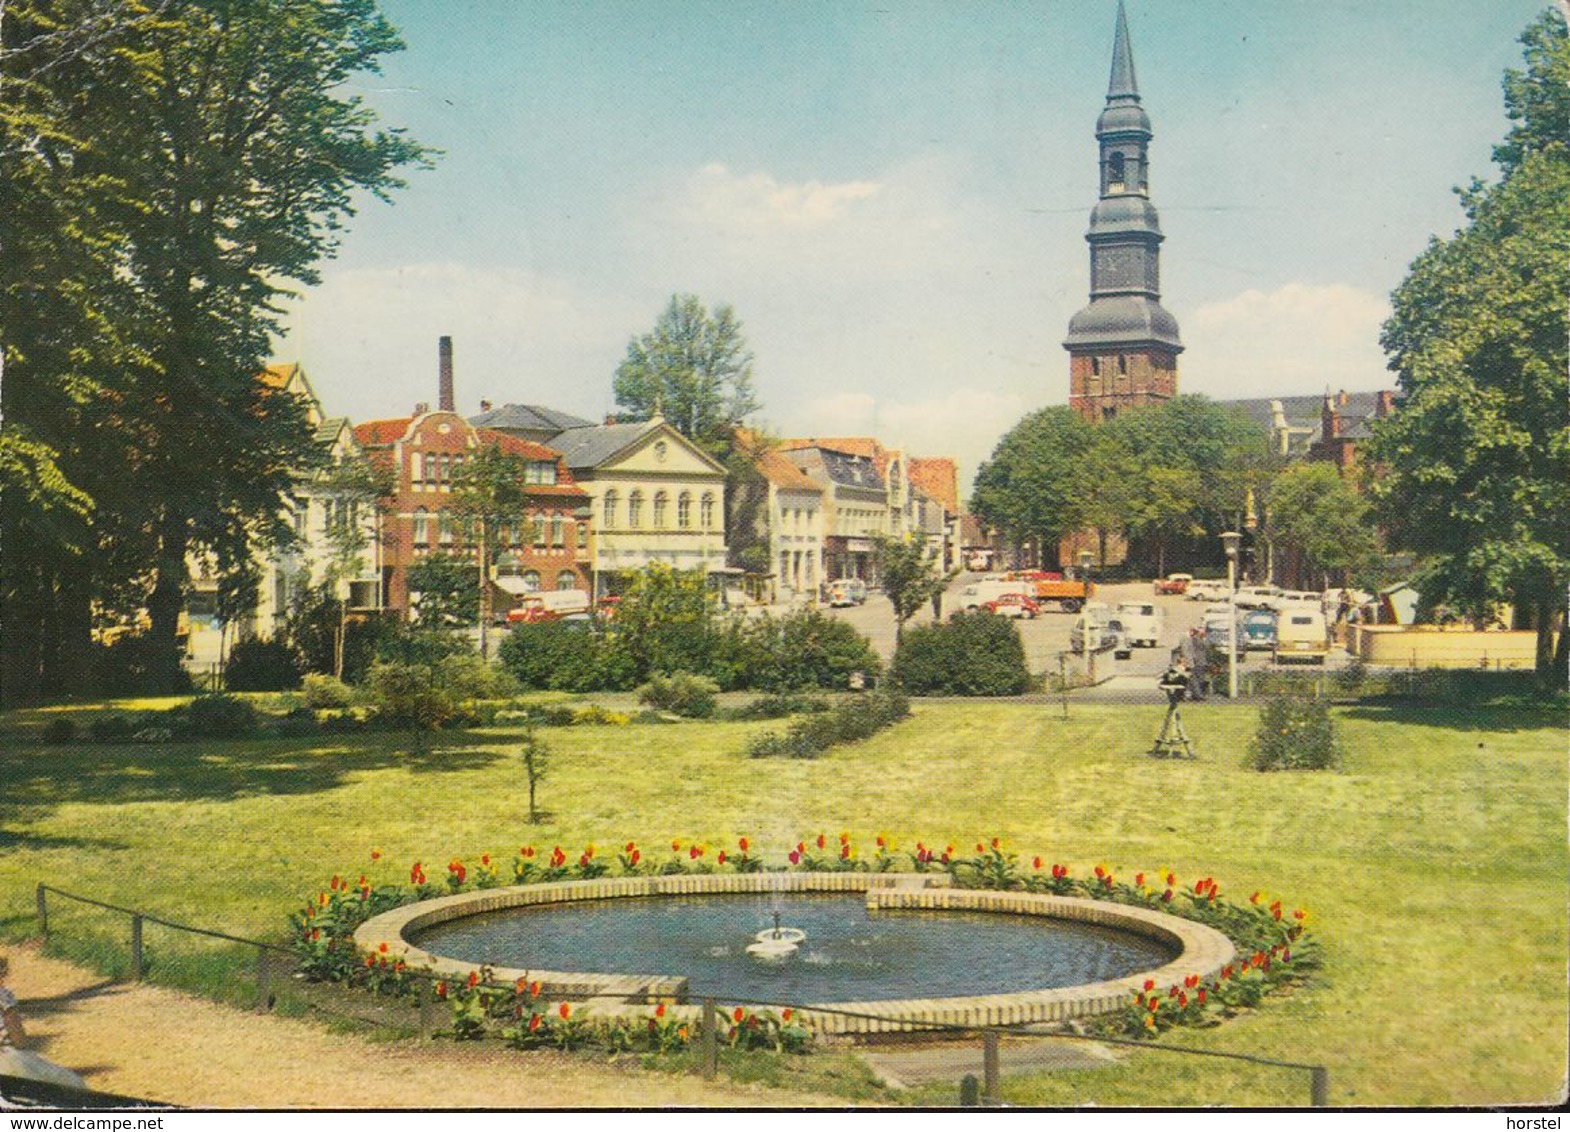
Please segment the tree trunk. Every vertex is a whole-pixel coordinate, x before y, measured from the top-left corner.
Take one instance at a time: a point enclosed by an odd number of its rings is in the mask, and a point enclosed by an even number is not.
[[[69,698],[86,698],[94,694],[93,671],[91,567],[86,562],[74,561],[61,569],[58,576],[56,596],[58,641],[56,652],[60,671],[59,690]]]
[[[43,595],[36,567],[12,563],[4,568],[5,589],[0,604],[0,707],[13,708],[38,702],[40,691],[40,658],[42,643],[42,625],[41,612]]]
[[[1565,635],[1561,630],[1557,647],[1555,641],[1555,630],[1562,627],[1563,610],[1557,608],[1549,601],[1540,601],[1535,609],[1536,637],[1535,671],[1539,684],[1546,689],[1560,689],[1566,687],[1567,679]]]
[[[181,649],[178,639],[179,617],[183,606],[187,576],[186,554],[188,545],[188,534],[184,518],[166,509],[160,525],[155,584],[147,604],[150,626],[148,656],[149,691],[176,692],[184,688]]]

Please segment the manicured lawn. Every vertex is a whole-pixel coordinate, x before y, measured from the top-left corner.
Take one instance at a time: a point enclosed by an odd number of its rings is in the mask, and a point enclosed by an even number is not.
[[[800,837],[847,831],[869,851],[878,832],[901,844],[999,836],[1028,859],[1034,851],[1081,871],[1103,861],[1124,873],[1170,866],[1185,881],[1209,873],[1237,900],[1259,887],[1309,910],[1327,962],[1310,984],[1218,1029],[1173,1032],[1165,1041],[1329,1065],[1332,1105],[1478,1105],[1549,1102],[1563,1088],[1567,1022],[1567,773],[1563,714],[1409,707],[1340,709],[1350,754],[1341,773],[1256,774],[1242,766],[1254,708],[1195,704],[1184,711],[1200,757],[1191,763],[1144,758],[1160,708],[1076,706],[1065,723],[1057,707],[916,702],[914,719],[864,744],[813,762],[751,761],[739,756],[748,736],[778,724],[699,723],[548,730],[553,766],[540,794],[549,822],[527,826],[525,779],[509,732],[446,733],[417,746],[410,737],[378,734],[301,740],[49,748],[15,738],[6,743],[0,821],[0,932],[14,938],[33,933],[33,886],[40,880],[194,924],[276,939],[290,910],[335,872],[401,878],[418,858],[435,880],[451,857],[512,856],[521,845],[613,848],[633,838],[649,851],[676,836],[728,847],[744,833],[773,860]],[[1118,1068],[1007,1079],[1007,1100],[1043,1104],[1306,1104],[1306,1075],[1140,1051]],[[60,947],[105,960],[123,950],[124,920],[51,905]],[[187,943],[149,928],[149,952],[170,971]],[[13,737],[47,716],[12,712],[3,723]]]

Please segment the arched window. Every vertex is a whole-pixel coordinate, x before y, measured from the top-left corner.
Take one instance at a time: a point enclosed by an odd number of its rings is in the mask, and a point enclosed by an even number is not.
[[[537,547],[545,547],[547,539],[547,524],[545,518],[530,514],[529,519],[534,533],[533,544]]]
[[[691,528],[691,492],[684,491],[678,496],[677,511],[677,527],[684,529]]]
[[[525,570],[521,576],[521,581],[525,592],[537,592],[540,588],[541,577],[538,570]]]
[[[559,573],[556,580],[556,589],[559,591],[569,591],[577,588],[577,575],[572,571],[566,570]]]
[[[1127,371],[1127,361],[1125,355],[1119,355],[1117,359],[1117,366],[1119,375],[1126,375]]]
[[[444,511],[438,513],[438,536],[440,544],[444,547],[449,547],[453,544],[455,535],[454,524],[451,514]]]
[[[711,529],[714,524],[714,496],[710,493],[705,493],[702,497],[700,504],[700,526],[705,529]]]
[[[564,545],[564,521],[562,516],[558,514],[551,517],[550,543],[552,547],[560,547]]]
[[[428,546],[430,541],[429,515],[425,508],[419,507],[413,512],[413,545],[422,547]]]
[[[1122,187],[1125,181],[1125,156],[1120,152],[1114,152],[1109,158],[1109,186]]]
[[[436,470],[437,464],[435,455],[431,453],[426,453],[423,457],[423,479],[426,484],[432,484],[436,477]]]
[[[641,491],[634,490],[629,494],[628,505],[628,527],[635,529],[641,526],[641,513],[643,498]]]
[[[653,525],[657,528],[662,528],[666,526],[667,518],[667,493],[663,490],[656,492],[653,502]]]
[[[606,491],[603,498],[603,515],[602,524],[605,529],[613,529],[616,524],[616,514],[618,503],[618,493],[612,489]]]

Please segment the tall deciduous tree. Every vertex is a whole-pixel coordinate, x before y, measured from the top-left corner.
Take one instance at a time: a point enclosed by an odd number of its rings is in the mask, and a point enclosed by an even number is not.
[[[95,501],[94,527],[80,542],[96,568],[132,542],[141,544],[124,558],[146,567],[156,682],[173,685],[180,673],[175,631],[187,584],[187,552],[197,548],[237,562],[272,536],[292,477],[316,455],[297,400],[257,382],[286,288],[316,282],[319,260],[331,255],[359,192],[386,198],[400,168],[425,161],[425,151],[398,133],[375,129],[375,116],[344,86],[402,44],[370,0],[109,0],[10,0],[2,24],[6,93],[26,91],[26,113],[5,115],[5,189],[26,233],[5,232],[35,262],[57,247],[67,251],[33,294],[38,309],[1,326],[8,365],[24,367],[23,396],[7,402],[8,425],[55,452],[63,476]]]
[[[1503,175],[1494,183],[1475,182],[1460,193],[1466,223],[1448,239],[1433,239],[1392,297],[1393,310],[1381,338],[1403,393],[1393,414],[1378,425],[1369,457],[1382,469],[1372,485],[1394,542],[1422,556],[1418,586],[1427,604],[1443,603],[1481,617],[1500,600],[1529,611],[1538,632],[1537,667],[1540,678],[1564,686],[1569,652],[1562,632],[1556,658],[1552,634],[1563,627],[1570,560],[1570,389],[1565,366],[1570,278],[1570,101],[1563,84],[1570,71],[1570,40],[1560,17],[1547,12],[1525,31],[1527,70],[1505,76],[1506,106],[1514,126],[1495,154]]]
[[[1082,490],[1084,464],[1095,443],[1095,428],[1065,406],[1052,406],[1028,415],[1000,440],[989,459],[978,468],[971,510],[1015,544],[1038,539],[1043,549],[1057,545],[1065,536],[1084,527],[1087,519],[1087,500]]]
[[[1265,500],[1265,535],[1272,543],[1286,575],[1301,588],[1321,588],[1331,583],[1350,585],[1354,574],[1374,565],[1379,555],[1371,504],[1331,463],[1313,462],[1292,465],[1279,473],[1270,484]]]
[[[486,657],[490,601],[489,573],[499,526],[510,519],[521,522],[524,499],[525,462],[521,456],[503,451],[499,444],[485,444],[466,460],[453,478],[452,510],[466,519],[477,544],[480,648],[481,655]],[[532,538],[532,532],[519,532],[525,540]]]
[[[729,305],[718,305],[711,314],[695,295],[675,294],[651,331],[629,342],[626,356],[616,370],[613,386],[616,402],[631,418],[644,419],[658,412],[686,437],[722,459],[731,449],[734,428],[762,406],[752,387],[753,356],[742,333],[742,325]]]
[[[896,647],[902,639],[904,625],[936,594],[941,594],[948,580],[941,567],[941,552],[919,534],[904,538],[880,537],[877,544],[881,588],[892,604],[896,620]]]

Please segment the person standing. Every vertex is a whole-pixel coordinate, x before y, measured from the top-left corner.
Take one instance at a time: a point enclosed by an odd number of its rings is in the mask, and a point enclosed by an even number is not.
[[[1209,682],[1209,647],[1202,630],[1198,628],[1192,628],[1183,644],[1183,658],[1189,673],[1189,699],[1200,702],[1207,697]]]

